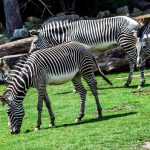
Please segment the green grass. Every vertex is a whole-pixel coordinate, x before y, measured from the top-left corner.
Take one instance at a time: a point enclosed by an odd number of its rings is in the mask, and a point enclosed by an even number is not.
[[[150,142],[150,75],[146,75],[146,83],[147,83],[143,89],[139,90],[136,89],[139,82],[139,78],[137,77],[133,78],[133,82],[130,88],[122,88],[122,85],[126,82],[127,73],[121,73],[117,74],[107,75],[107,76],[113,83],[112,87],[105,83],[101,78],[97,77],[99,97],[103,108],[103,121],[97,121],[96,118],[97,114],[96,111],[95,102],[93,96],[89,90],[88,86],[84,83],[87,93],[86,109],[85,116],[82,121],[82,124],[78,125],[74,124],[75,119],[78,114],[79,110],[80,102],[79,95],[72,92],[72,86],[71,82],[63,85],[55,86],[48,86],[48,90],[49,96],[51,100],[56,119],[55,121],[56,127],[52,128],[48,128],[49,122],[49,118],[48,113],[44,105],[42,116],[42,122],[41,130],[37,132],[33,131],[36,124],[37,112],[36,108],[37,100],[37,94],[36,89],[31,88],[28,92],[25,98],[24,102],[24,106],[26,114],[22,126],[20,135],[11,135],[7,127],[7,119],[6,110],[5,106],[0,106],[0,149],[5,150],[13,149],[22,150],[27,150],[34,149],[38,150],[42,149],[46,150],[143,150],[142,145],[146,142]],[[4,86],[0,86],[0,93],[2,94],[6,87]],[[134,73],[138,75],[138,72]],[[30,132],[25,132],[28,130]],[[148,70],[145,72],[149,72]]]

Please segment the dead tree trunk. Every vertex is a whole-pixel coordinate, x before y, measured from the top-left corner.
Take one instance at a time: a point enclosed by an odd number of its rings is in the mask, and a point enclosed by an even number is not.
[[[1,45],[0,46],[0,57],[3,57],[4,56],[17,54],[26,53],[29,51],[31,44],[32,41],[34,37],[30,37],[30,38],[23,39],[8,43]]]
[[[22,20],[19,9],[18,0],[12,0],[14,1],[10,0],[3,0],[4,10],[5,14],[6,26],[6,30],[8,35],[11,36],[14,30],[14,29],[21,28],[22,26]]]

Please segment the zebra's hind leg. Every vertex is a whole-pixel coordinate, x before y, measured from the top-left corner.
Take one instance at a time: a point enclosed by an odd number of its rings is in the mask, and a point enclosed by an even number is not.
[[[97,86],[97,82],[93,73],[92,71],[90,76],[90,72],[88,75],[84,76],[83,76],[87,83],[90,88],[91,91],[95,98],[96,105],[98,114],[98,120],[102,120],[102,106],[101,108],[100,102],[98,97]]]
[[[82,118],[84,117],[85,107],[86,93],[86,91],[81,82],[81,75],[78,73],[73,79],[72,81],[74,85],[75,89],[80,95],[80,100],[81,98],[80,105],[80,112],[76,120],[75,119],[75,123],[79,123],[78,124],[80,123]]]
[[[144,71],[144,66],[141,66],[140,69],[140,84],[137,89],[141,89],[140,88],[144,87],[145,82]]]
[[[43,101],[44,95],[42,96],[43,95],[39,95],[38,98],[38,102],[37,107],[38,115],[37,124],[35,130],[36,131],[40,130],[40,127],[42,123],[41,119],[41,115],[43,106]]]
[[[44,101],[49,113],[50,117],[50,123],[49,127],[52,127],[56,124],[54,122],[55,118],[54,114],[52,110],[51,103],[48,96],[47,91],[45,95]]]
[[[38,113],[37,124],[35,130],[36,131],[40,130],[40,127],[42,123],[41,119],[41,115],[43,106],[43,101],[45,98],[45,94],[47,93],[46,90],[46,78],[43,77],[45,76],[41,76],[41,77],[38,82],[37,86],[38,94],[38,100],[37,109]]]
[[[129,85],[130,85],[132,81],[132,77],[135,65],[132,63],[133,64],[129,63],[130,70],[129,73],[128,78],[125,84],[124,83],[124,87],[129,87]]]

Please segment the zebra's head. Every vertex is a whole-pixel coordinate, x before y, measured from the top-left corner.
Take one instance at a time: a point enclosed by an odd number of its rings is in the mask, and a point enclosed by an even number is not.
[[[144,24],[141,28],[138,34],[139,39],[141,44],[143,48],[147,48],[150,47],[150,23],[148,22]]]
[[[8,126],[10,130],[11,134],[16,134],[20,133],[20,130],[22,123],[24,115],[24,110],[21,104],[17,104],[10,91],[6,91],[3,96],[0,96],[0,101],[6,104],[7,104],[7,108],[8,122]]]
[[[138,39],[136,44],[137,52],[137,64],[136,62],[137,68],[141,68],[139,67],[144,66],[146,59],[147,54],[149,54],[150,44],[150,23],[148,22],[144,24],[139,31],[137,35]]]

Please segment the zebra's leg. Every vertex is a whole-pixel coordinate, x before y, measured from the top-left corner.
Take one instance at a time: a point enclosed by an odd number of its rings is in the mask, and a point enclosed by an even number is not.
[[[41,119],[41,115],[43,106],[43,100],[45,99],[46,89],[46,78],[44,76],[44,72],[43,74],[41,73],[42,74],[38,81],[37,82],[38,97],[38,101],[37,108],[38,113],[37,124],[35,130],[36,131],[40,130],[40,127],[42,123]]]
[[[86,93],[86,91],[81,82],[81,75],[79,74],[77,74],[73,79],[72,81],[74,85],[75,89],[80,95],[81,100],[80,103],[80,112],[76,120],[75,119],[75,123],[80,123],[82,118],[84,117],[85,107]]]
[[[51,103],[48,96],[47,91],[45,95],[44,101],[49,113],[50,117],[50,123],[49,127],[52,127],[56,124],[54,122],[55,118],[54,114],[52,110]]]
[[[37,107],[38,115],[37,124],[35,130],[36,131],[40,130],[40,127],[42,123],[41,119],[41,115],[43,106],[43,101],[44,95],[43,94],[39,94],[38,97],[38,102]],[[40,91],[39,93],[41,93]]]
[[[144,70],[144,66],[143,64],[140,68],[140,86],[139,84],[138,89],[142,88],[142,86],[143,88],[145,83]]]
[[[98,114],[98,120],[102,120],[102,108],[100,104],[100,102],[98,97],[97,86],[97,82],[93,73],[92,71],[91,73],[87,74],[89,75],[83,76],[85,80],[90,88],[91,91],[95,98],[96,105]]]
[[[124,83],[124,87],[129,87],[129,85],[130,85],[132,81],[132,77],[135,65],[134,63],[129,62],[129,66],[130,70],[128,76],[128,78],[125,84]]]

